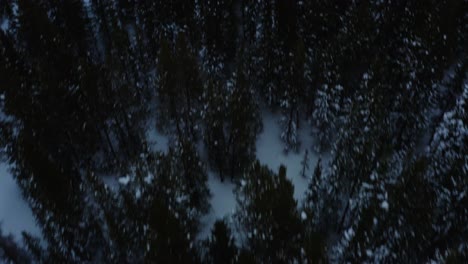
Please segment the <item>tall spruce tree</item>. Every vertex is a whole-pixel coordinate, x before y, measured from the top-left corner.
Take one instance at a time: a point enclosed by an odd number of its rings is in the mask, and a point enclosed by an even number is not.
[[[207,263],[236,263],[237,252],[237,248],[231,233],[231,230],[227,224],[222,220],[217,220],[214,225],[211,236],[208,241],[208,255],[206,259]]]
[[[250,163],[254,156],[255,152],[255,142],[257,134],[261,131],[261,124],[259,118],[259,112],[257,103],[255,100],[255,96],[247,80],[242,66],[239,67],[234,77],[235,79],[233,89],[229,99],[228,120],[227,128],[229,134],[227,142],[230,171],[231,177],[241,175]]]
[[[297,208],[297,202],[293,197],[294,189],[293,185],[286,177],[286,168],[281,166],[277,175],[265,166],[260,165],[259,161],[255,161],[251,166],[242,179],[237,194],[238,207],[236,217],[241,227],[241,231],[246,240],[246,244],[255,257],[256,261],[278,262],[299,261],[301,258],[300,244],[303,227]]]

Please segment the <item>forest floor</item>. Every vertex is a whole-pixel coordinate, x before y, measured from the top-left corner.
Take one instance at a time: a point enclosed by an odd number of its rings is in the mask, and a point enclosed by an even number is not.
[[[32,211],[27,202],[23,197],[20,189],[17,183],[13,178],[10,172],[8,171],[9,165],[2,161],[0,164],[0,226],[4,235],[12,235],[15,241],[21,244],[22,242],[22,232],[25,231],[39,237],[41,236],[41,232],[35,221]]]
[[[314,141],[310,126],[304,119],[298,133],[298,137],[301,142],[299,150],[284,152],[284,144],[280,138],[281,132],[280,115],[264,109],[262,112],[263,130],[256,140],[256,157],[262,164],[266,165],[276,173],[282,163],[287,169],[287,176],[294,185],[294,197],[300,205],[304,197],[311,177],[319,157],[313,149]],[[5,234],[12,234],[17,241],[21,242],[21,231],[27,231],[34,235],[40,236],[41,232],[36,224],[31,210],[22,195],[19,187],[8,170],[7,163],[0,163],[0,223]],[[236,198],[235,194],[236,184],[227,179],[223,183],[213,170],[208,169],[208,184],[211,194],[211,208],[208,214],[201,218],[201,229],[197,239],[201,240],[208,237],[215,221],[223,218],[230,222],[236,209]],[[167,152],[170,139],[156,130],[154,124],[148,124],[147,138],[152,151],[160,151]],[[103,176],[104,182],[115,191],[119,186],[117,177],[109,176]],[[306,177],[301,177],[302,164],[307,149],[308,153],[308,168],[305,172]],[[198,150],[202,159],[206,162],[206,154],[203,144],[199,143]],[[327,163],[330,155],[326,154],[322,159],[322,165]]]
[[[320,156],[313,150],[314,140],[311,127],[306,120],[302,120],[302,125],[298,132],[298,137],[301,142],[299,150],[286,152],[284,150],[284,144],[280,137],[282,132],[280,121],[281,116],[268,110],[264,109],[262,112],[263,130],[257,139],[256,146],[256,157],[262,164],[266,165],[275,172],[278,172],[280,165],[285,165],[287,169],[287,176],[294,185],[294,197],[299,205],[304,198],[307,188],[314,169]],[[207,215],[202,218],[202,228],[199,234],[198,239],[206,239],[210,234],[211,228],[216,220],[226,218],[229,223],[236,208],[235,184],[227,180],[223,183],[215,172],[209,171],[209,178],[208,183],[211,194],[211,203],[212,209]],[[306,149],[308,152],[308,164],[309,168],[305,171],[306,177],[301,177],[302,164]],[[327,154],[322,157],[322,165],[327,163],[330,155]]]

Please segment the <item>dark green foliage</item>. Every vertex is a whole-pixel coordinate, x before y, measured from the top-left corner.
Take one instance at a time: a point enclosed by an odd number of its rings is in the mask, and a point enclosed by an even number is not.
[[[26,264],[31,262],[31,259],[27,252],[24,251],[21,247],[17,245],[12,236],[6,236],[2,234],[1,225],[0,228],[0,261],[7,263],[11,263]]]
[[[194,250],[190,248],[189,241],[184,231],[181,227],[178,220],[161,201],[155,201],[153,205],[150,209],[151,211],[149,221],[150,225],[149,226],[150,232],[147,244],[150,250],[145,256],[145,263],[196,263],[197,259]]]
[[[309,169],[309,153],[307,149],[305,150],[304,156],[301,162],[301,173],[300,171],[301,176],[305,178],[306,177],[306,173]]]
[[[228,170],[227,147],[226,117],[227,117],[226,112],[227,108],[223,101],[222,88],[218,82],[209,81],[207,85],[206,98],[206,111],[204,119],[205,121],[205,135],[204,140],[207,147],[208,155],[212,166],[219,174],[222,181],[224,181],[225,174]]]
[[[200,3],[203,23],[205,44],[214,57],[221,56],[225,62],[232,60],[236,52],[237,34],[235,7],[235,1],[231,0],[213,0]]]
[[[256,161],[247,172],[245,176],[241,181],[241,185],[238,194],[238,209],[237,218],[241,227],[249,249],[254,254],[256,261],[279,262],[284,262],[294,260],[299,260],[301,256],[300,249],[300,244],[303,228],[293,195],[294,188],[290,181],[286,178],[286,168],[282,165],[279,170],[279,174],[275,174],[270,170]]]
[[[199,119],[198,113],[203,88],[201,83],[196,60],[183,33],[179,33],[174,51],[171,49],[169,43],[165,41],[162,42],[159,57],[158,69],[159,73],[157,94],[159,98],[159,113],[160,119],[159,126],[166,126],[173,123],[179,138],[184,134],[191,137],[196,137],[195,122]]]
[[[247,77],[240,66],[235,75],[235,81],[232,93],[230,96],[228,104],[229,106],[227,119],[228,121],[227,127],[229,135],[227,141],[229,165],[229,171],[232,177],[241,175],[248,166],[254,156],[255,150],[255,142],[257,134],[261,131],[261,126],[257,104],[255,100],[255,95],[248,84]]]
[[[231,233],[231,230],[223,220],[217,220],[214,225],[211,236],[208,241],[208,250],[207,263],[238,263],[235,262],[237,254],[237,248]]]
[[[22,0],[0,2],[0,159],[12,164],[12,171],[43,233],[43,241],[24,233],[24,250],[9,237],[0,236],[0,259],[20,263],[223,263],[432,262],[466,262],[468,247],[467,173],[468,119],[466,2],[462,0],[396,1],[294,1],[180,0],[172,1],[100,0],[82,1]],[[294,187],[286,176],[286,168],[281,166],[277,174],[255,161],[256,139],[262,128],[261,112],[280,113],[284,149],[300,152],[314,148],[331,162],[325,163],[319,158],[300,208],[294,198]],[[209,168],[219,174],[222,182],[228,176],[238,184],[238,208],[232,230],[229,220],[215,222],[210,239],[202,243],[198,240],[205,214],[209,213],[210,193],[207,183]],[[169,136],[169,146],[165,153],[155,151],[151,141],[155,121],[159,131]],[[297,132],[310,120],[315,146],[303,146]],[[310,175],[308,160],[311,153],[306,151],[300,174],[307,179]],[[118,186],[108,187],[110,175],[120,175]]]
[[[300,127],[301,109],[302,97],[305,93],[306,77],[305,69],[306,55],[305,47],[303,41],[299,40],[294,45],[293,53],[289,53],[289,59],[288,61],[289,67],[284,75],[284,79],[282,83],[283,89],[284,89],[280,105],[281,105],[283,112],[283,132],[281,136],[286,145],[286,150],[292,149],[294,151],[298,150],[300,143],[297,132]]]

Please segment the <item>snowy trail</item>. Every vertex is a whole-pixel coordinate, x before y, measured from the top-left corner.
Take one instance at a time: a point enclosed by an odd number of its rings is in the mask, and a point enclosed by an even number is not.
[[[27,203],[23,198],[19,187],[8,170],[8,165],[4,163],[0,163],[0,225],[2,229],[3,235],[11,234],[17,243],[22,243],[22,231],[28,232],[35,236],[42,237],[41,232],[36,223],[31,210]]]
[[[165,135],[159,131],[157,130],[156,125],[155,119],[154,119],[149,122],[148,121],[146,132],[146,137],[148,144],[150,148],[153,152],[157,152],[160,151],[167,154],[169,149],[169,140],[170,142],[169,136]]]
[[[291,152],[287,154],[284,153],[284,145],[280,138],[281,132],[281,128],[279,122],[280,116],[269,111],[262,112],[263,120],[263,131],[258,137],[256,144],[256,157],[261,163],[266,165],[276,173],[282,163],[287,167],[287,175],[295,187],[294,197],[300,204],[308,187],[309,178],[303,178],[300,174],[302,168],[301,163],[304,157],[305,150],[309,150],[309,169],[305,172],[310,178],[319,157],[312,151],[313,139],[310,133],[311,129],[306,125],[300,129],[298,134],[301,141],[301,147],[298,153]],[[218,219],[226,218],[229,222],[236,208],[236,198],[234,192],[235,184],[228,180],[221,182],[217,174],[209,170],[208,173],[208,186],[212,195],[210,202],[212,207],[210,212],[201,219],[202,227],[198,235],[198,239],[202,240],[208,238],[214,223]],[[204,148],[199,145],[198,152],[206,160],[206,154]]]
[[[211,230],[216,220],[225,218],[229,221],[236,208],[236,201],[234,191],[236,185],[228,180],[221,182],[218,176],[212,171],[208,171],[208,187],[212,195],[210,200],[211,208],[210,212],[206,215],[202,217],[201,222],[202,226],[197,238],[201,240],[208,238],[211,232]]]
[[[257,158],[261,163],[266,165],[276,173],[277,173],[280,165],[282,164],[286,166],[287,170],[287,176],[292,182],[295,188],[294,193],[294,198],[300,203],[307,189],[309,180],[319,157],[317,155],[312,149],[313,143],[313,139],[310,133],[311,130],[305,121],[301,122],[306,125],[304,125],[299,129],[298,134],[299,139],[301,142],[301,146],[298,153],[291,151],[288,154],[284,153],[284,143],[280,140],[281,131],[281,127],[279,123],[279,115],[274,114],[269,111],[263,111],[263,131],[259,136],[256,143]],[[301,163],[305,154],[305,150],[308,150],[309,164],[309,170],[306,170],[306,174],[309,178],[303,178],[300,174],[302,168]]]

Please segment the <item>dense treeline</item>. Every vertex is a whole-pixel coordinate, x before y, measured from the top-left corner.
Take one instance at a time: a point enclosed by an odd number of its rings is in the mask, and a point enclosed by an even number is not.
[[[12,172],[29,204],[43,233],[42,239],[24,233],[24,247],[15,244],[11,238],[0,235],[0,260],[22,263],[316,263],[336,262],[409,263],[432,261],[461,263],[468,261],[468,165],[467,2],[462,0],[422,1],[301,1],[269,0],[265,1],[211,0],[136,1],[132,0],[102,1],[0,0],[0,59],[1,153],[12,165]],[[262,128],[262,107],[281,114],[282,138],[286,152],[307,148],[323,154],[331,152],[330,163],[310,164],[311,169],[301,172],[311,180],[304,201],[294,200],[294,187],[287,177],[287,167],[272,171],[255,160],[255,141]],[[215,171],[222,181],[230,180],[236,183],[237,210],[231,219],[217,220],[207,241],[197,240],[201,219],[210,209],[207,170]],[[145,132],[157,129],[171,138],[168,152],[153,151]],[[317,140],[314,146],[301,145],[297,130],[309,121],[313,128],[310,132]],[[103,182],[104,175],[119,175],[124,187],[113,191]],[[207,157],[198,152],[202,144]]]

